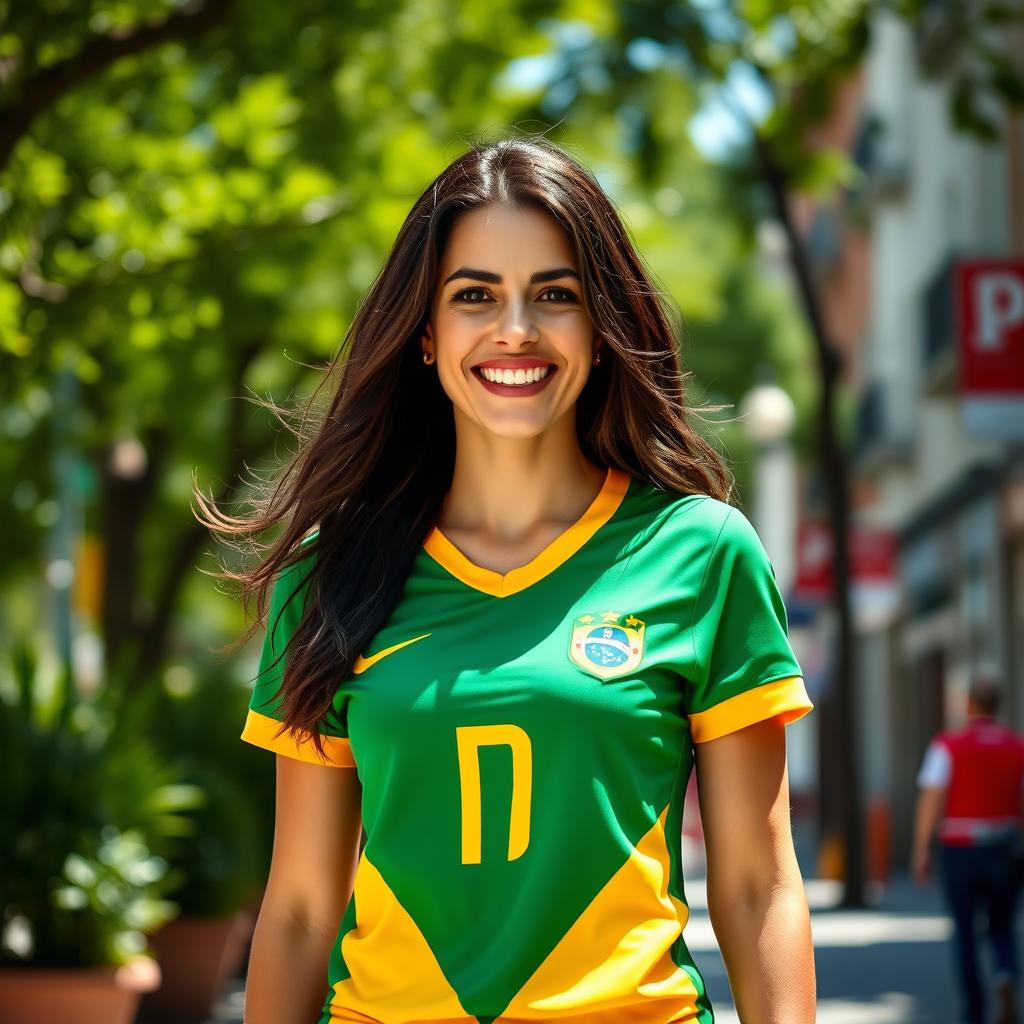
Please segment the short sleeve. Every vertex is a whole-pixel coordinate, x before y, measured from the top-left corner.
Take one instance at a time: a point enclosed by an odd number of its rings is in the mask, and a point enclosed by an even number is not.
[[[805,688],[802,671],[790,645],[785,608],[768,555],[752,525],[739,510],[729,507],[709,556],[696,601],[691,629],[693,677],[689,682],[686,706],[693,742],[706,742],[769,718],[780,718],[785,724],[797,720],[813,708]]]
[[[281,711],[281,695],[275,696],[283,680],[287,659],[286,647],[301,620],[308,589],[307,577],[311,566],[311,559],[305,559],[286,568],[273,582],[270,595],[267,625],[259,660],[259,670],[249,703],[249,707],[241,737],[244,741],[286,756],[309,762],[340,767],[355,767],[355,762],[343,722],[333,708],[320,727],[327,761],[321,758],[312,742],[307,739],[299,742],[290,731],[279,732],[283,718]]]
[[[952,763],[949,751],[945,744],[934,738],[929,744],[916,780],[917,786],[921,788],[939,787],[944,788],[948,786],[952,769]]]

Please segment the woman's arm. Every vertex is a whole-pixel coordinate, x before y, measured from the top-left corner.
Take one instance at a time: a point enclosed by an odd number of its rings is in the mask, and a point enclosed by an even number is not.
[[[355,768],[314,764],[279,754],[276,758],[276,802],[274,844],[267,886],[254,934],[248,969],[245,1002],[245,1024],[310,1024],[319,1020],[327,990],[327,960],[351,893],[361,834],[361,788]]]
[[[812,1024],[815,1019],[815,971],[808,905],[794,851],[790,826],[785,727],[778,719],[769,719],[695,746],[699,798],[707,852],[708,909],[725,963],[741,1024]]]

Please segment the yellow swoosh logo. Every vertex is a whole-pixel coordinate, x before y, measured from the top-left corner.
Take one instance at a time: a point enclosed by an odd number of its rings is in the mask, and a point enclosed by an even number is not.
[[[353,673],[357,674],[361,673],[382,659],[402,648],[419,640],[423,639],[432,634],[428,633],[398,643],[382,650],[369,657],[358,656],[352,668]]]

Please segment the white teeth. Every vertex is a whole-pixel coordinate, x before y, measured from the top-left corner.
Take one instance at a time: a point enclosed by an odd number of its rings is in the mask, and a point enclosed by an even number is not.
[[[543,378],[548,374],[549,366],[533,367],[529,369],[507,369],[501,370],[488,367],[480,367],[481,373],[487,380],[510,386],[532,383]]]

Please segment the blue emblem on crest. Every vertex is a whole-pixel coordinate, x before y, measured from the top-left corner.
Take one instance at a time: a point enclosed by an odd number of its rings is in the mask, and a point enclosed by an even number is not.
[[[631,614],[612,611],[582,614],[574,620],[568,653],[571,660],[582,669],[602,679],[624,674],[638,666],[643,654],[644,622]]]

